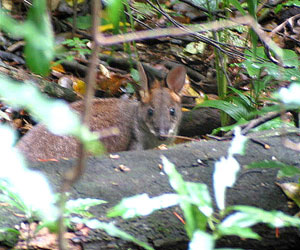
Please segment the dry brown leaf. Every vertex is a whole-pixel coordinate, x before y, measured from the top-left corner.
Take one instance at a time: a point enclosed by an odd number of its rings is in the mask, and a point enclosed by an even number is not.
[[[121,163],[118,167],[121,171],[126,172],[130,171],[130,168],[122,164]]]
[[[108,156],[112,159],[118,159],[121,157],[119,155],[115,154],[111,154]]]

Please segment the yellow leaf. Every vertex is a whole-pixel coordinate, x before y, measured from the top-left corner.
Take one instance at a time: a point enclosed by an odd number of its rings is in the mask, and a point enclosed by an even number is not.
[[[69,6],[73,6],[74,2],[74,0],[65,0]],[[80,4],[86,1],[84,0],[77,0],[77,3]]]
[[[52,64],[51,69],[52,70],[62,73],[66,73],[62,65],[60,64],[55,64],[54,62],[50,63]]]
[[[13,6],[12,3],[12,1],[10,0],[4,0],[3,2],[2,0],[3,9],[11,11]]]
[[[99,31],[102,32],[109,31],[107,30],[112,30],[114,28],[113,24],[109,23],[111,24],[102,25],[99,27]],[[128,27],[131,25],[128,23],[119,22],[119,26],[121,27],[126,25]]]
[[[79,94],[84,95],[86,90],[86,86],[85,82],[79,79],[75,79],[75,81],[73,83],[73,88],[75,92]]]

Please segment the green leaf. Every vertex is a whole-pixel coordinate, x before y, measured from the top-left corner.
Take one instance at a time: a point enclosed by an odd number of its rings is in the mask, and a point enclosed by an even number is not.
[[[136,14],[138,20],[143,19],[145,15],[152,16],[156,15],[157,14],[154,9],[153,9],[151,5],[141,2],[134,1],[130,3],[134,8],[138,10],[135,14]]]
[[[205,230],[207,218],[200,212],[197,207],[189,202],[189,199],[185,197],[189,197],[189,193],[191,186],[188,189],[187,184],[183,179],[182,176],[178,173],[175,167],[166,157],[162,156],[161,158],[163,163],[163,167],[165,172],[168,176],[171,187],[177,192],[180,197],[179,205],[183,211],[185,220],[186,221],[185,228],[190,239],[194,233],[198,229]],[[202,221],[200,226],[197,220]]]
[[[31,219],[34,215],[43,221],[56,221],[57,217],[57,210],[54,204],[55,201],[53,193],[47,179],[40,172],[29,170],[27,169],[23,158],[17,150],[13,146],[14,140],[15,138],[13,130],[7,126],[1,125],[0,128],[0,136],[1,160],[6,163],[1,167],[0,176],[0,190],[2,191],[2,195],[0,195],[0,199],[15,207],[24,213],[27,219]]]
[[[188,196],[186,196],[186,199],[191,203],[197,206],[200,211],[207,217],[211,216],[213,212],[213,209],[212,202],[207,185],[199,183],[186,182],[186,187],[188,192]]]
[[[7,203],[13,207],[17,208],[19,210],[25,214],[29,217],[33,216],[32,215],[32,211],[29,209],[28,208],[22,200],[18,193],[14,192],[11,186],[10,187],[6,181],[4,181],[0,180],[0,190],[1,190],[3,194],[0,194],[0,201],[6,203]]]
[[[174,194],[164,194],[157,197],[151,198],[146,194],[140,194],[142,195],[137,195],[129,198],[125,198],[117,205],[110,210],[106,216],[111,217],[121,216],[125,219],[132,218],[138,216],[144,216],[148,215],[157,210],[168,207],[177,205],[179,203],[179,199],[178,195]]]
[[[218,208],[222,210],[223,209],[225,208],[225,196],[227,187],[231,187],[235,184],[236,176],[240,168],[240,166],[236,159],[231,156],[226,157],[228,158],[223,157],[218,161],[215,164],[214,172],[213,177],[213,184],[215,195],[216,201]]]
[[[232,87],[227,87],[239,96],[244,102],[248,107],[253,107],[253,103],[248,96],[247,96],[241,91],[237,89]]]
[[[283,103],[288,104],[296,105],[296,106],[300,107],[300,102],[299,98],[300,90],[300,84],[298,83],[293,83],[287,88],[281,88],[277,94],[274,96],[277,96]]]
[[[234,136],[232,140],[231,144],[228,150],[228,156],[237,154],[244,155],[245,153],[246,147],[246,143],[248,139],[243,135],[241,133],[241,128],[239,127],[235,127],[234,130]]]
[[[124,6],[122,2],[122,0],[109,0],[107,3],[107,10],[109,19],[113,25],[114,26],[114,30],[117,31],[119,28],[119,23],[122,15],[124,15],[123,12]]]
[[[279,161],[265,160],[264,161],[254,162],[251,163],[246,166],[246,168],[250,169],[257,168],[279,168],[280,170],[278,173],[278,178],[285,177],[291,177],[300,174],[300,169],[294,166],[290,165],[288,165]]]
[[[88,220],[75,217],[76,218],[72,218],[72,222],[77,223],[83,223],[87,226],[92,229],[98,229],[103,230],[108,234],[111,236],[121,238],[121,239],[133,242],[138,245],[148,250],[154,250],[154,249],[145,243],[141,241],[127,233],[121,230],[111,223],[106,223],[98,221],[100,220],[94,219]]]
[[[256,57],[260,57],[262,60],[268,60],[266,55],[265,54],[264,49],[263,47],[260,47],[256,48],[256,56],[254,55],[252,51],[248,50],[245,51],[245,55],[247,59],[241,64],[246,68],[246,69],[249,75],[253,78],[258,78],[260,75],[260,73],[263,68],[263,64],[261,61],[259,62],[256,61]]]
[[[287,215],[280,211],[266,211],[262,209],[248,206],[244,206],[238,205],[240,206],[233,206],[229,209],[233,210],[237,210],[243,213],[248,215],[247,219],[254,222],[257,221],[257,223],[264,223],[271,227],[276,228],[293,226],[295,227],[299,227],[300,225],[300,219],[296,217]]]
[[[192,3],[199,7],[204,7],[208,9],[210,9],[210,11],[214,11],[217,10],[217,5],[216,1],[199,0],[192,0]]]
[[[81,215],[91,207],[105,203],[106,203],[106,201],[98,199],[84,198],[78,198],[80,199],[72,200],[68,200],[66,203],[65,207],[65,211],[64,213],[66,216],[72,214],[77,214]]]
[[[259,62],[252,59],[253,54],[248,51],[244,53],[250,57],[242,63],[246,68],[248,73],[251,77],[258,78],[260,75],[261,70],[265,70],[270,76],[279,81],[283,81],[300,82],[300,73],[298,69],[299,63],[297,56],[294,51],[288,50],[280,50],[281,54],[281,58],[283,62],[286,66],[292,66],[296,68],[284,68],[277,65],[271,62],[266,61],[264,62]],[[266,60],[267,58],[262,47],[257,48],[257,55]]]
[[[229,0],[229,3],[233,5],[242,15],[247,15],[246,11],[244,10],[240,2],[236,0]]]
[[[254,62],[249,59],[247,60],[246,60],[242,63],[245,68],[246,68],[247,72],[251,78],[258,78],[260,76],[261,68],[262,70],[262,65],[256,64],[258,63],[252,63]]]
[[[215,242],[213,236],[207,233],[206,233],[199,230],[195,231],[189,244],[189,246],[188,250],[213,250],[214,248]]]
[[[192,42],[188,44],[187,45],[184,49],[184,52],[187,52],[194,55],[195,54],[202,54],[205,48],[205,43],[201,42]]]
[[[223,228],[221,224],[219,227],[218,225],[218,233],[223,236],[227,235],[232,235],[237,236],[243,238],[247,238],[260,240],[261,238],[257,233],[253,232],[254,231],[250,228],[242,228],[238,226],[224,227]]]
[[[29,68],[35,73],[42,75],[47,75],[49,72],[51,59],[52,61],[54,57],[54,38],[50,21],[46,9],[46,0],[34,0],[31,8],[29,9],[26,24],[25,22],[24,28],[26,32],[24,37],[26,41],[25,50],[25,54],[26,62]]]
[[[82,15],[78,16],[77,15],[76,26],[79,29],[86,30],[90,28],[91,28],[92,24],[92,19],[90,14],[86,14],[88,15],[80,16]],[[69,17],[71,18],[67,18],[67,21],[71,23],[73,23],[73,17]]]
[[[49,73],[50,63],[54,56],[54,39],[49,18],[46,11],[46,0],[34,0],[32,6],[29,10],[27,19],[25,23],[21,24],[17,22],[4,13],[4,11],[0,9],[0,29],[4,30],[8,33],[16,37],[24,37],[26,42],[25,47],[25,56],[26,62],[29,68],[35,73],[42,75],[46,75]]]
[[[248,113],[248,112],[242,105],[238,106],[237,105],[226,101],[220,100],[208,100],[196,106],[196,108],[199,107],[210,107],[219,109],[223,111],[237,121],[242,118],[246,116]]]
[[[237,173],[240,169],[240,166],[236,159],[232,156],[235,154],[244,154],[247,139],[245,136],[241,135],[241,131],[240,127],[235,127],[235,136],[232,141],[230,147],[228,151],[228,157],[221,157],[221,159],[215,163],[215,166],[213,176],[213,187],[214,189],[216,202],[219,209],[225,209],[225,199],[226,189],[233,186],[236,180]]]
[[[257,98],[263,93],[263,90],[265,90],[268,83],[272,80],[272,76],[268,75],[266,76],[262,79],[258,79],[253,81],[253,88],[256,99]]]
[[[40,93],[36,88],[28,84],[22,84],[0,75],[0,96],[3,96],[6,103],[8,103],[14,107],[19,108],[21,107],[26,109],[39,121],[46,125],[49,130],[53,133],[63,135],[71,135],[76,137],[85,144],[84,145],[87,149],[101,152],[102,148],[98,139],[98,135],[89,131],[87,127],[80,124],[80,120],[77,114],[73,111],[70,108],[66,103],[60,100],[55,100],[48,98]]]
[[[11,36],[16,37],[23,37],[25,34],[24,25],[19,23],[6,14],[3,9],[0,8],[0,30],[3,30],[11,35]]]
[[[133,68],[131,70],[131,76],[135,82],[139,82],[140,80],[139,74],[138,70],[137,70]]]
[[[213,130],[212,134],[214,135],[217,134],[222,131],[225,132],[231,131],[232,130],[236,127],[244,124],[248,122],[248,121],[243,118],[242,117],[239,121],[232,125],[221,127]]]
[[[292,67],[298,68],[299,66],[299,62],[298,57],[295,51],[286,49],[283,50],[283,54],[282,61],[283,59],[283,64],[287,66]]]
[[[2,244],[11,248],[12,249],[17,244],[20,233],[17,229],[12,228],[8,228],[7,227],[3,228],[0,228],[0,240],[1,244]]]
[[[290,0],[288,1],[283,3],[284,6],[296,6],[300,7],[300,1],[298,0]]]
[[[251,128],[251,132],[261,131],[266,130],[270,130],[278,128],[281,128],[285,126],[294,127],[294,123],[292,122],[283,121],[280,117],[277,117],[258,126],[252,129]]]
[[[217,226],[218,232],[222,235],[235,235],[241,237],[247,238],[260,239],[260,236],[252,231],[250,227],[258,223],[260,221],[256,218],[252,218],[246,213],[239,212],[235,212],[227,217]]]

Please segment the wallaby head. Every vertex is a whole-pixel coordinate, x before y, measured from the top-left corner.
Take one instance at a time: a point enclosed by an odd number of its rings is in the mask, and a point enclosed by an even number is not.
[[[175,139],[171,137],[176,134],[182,116],[181,107],[181,101],[180,92],[185,82],[186,74],[186,69],[182,66],[178,66],[172,69],[168,74],[165,80],[161,82],[157,80],[152,81],[146,74],[142,66],[139,63],[138,67],[141,83],[141,88],[139,92],[139,102],[137,122],[140,131],[144,133],[142,138],[144,148],[151,148],[163,143],[170,143]]]

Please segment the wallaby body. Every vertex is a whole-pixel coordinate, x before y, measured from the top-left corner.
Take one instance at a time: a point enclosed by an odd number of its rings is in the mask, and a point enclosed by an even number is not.
[[[183,86],[185,81],[185,69],[181,66],[175,68],[170,71],[166,79],[166,83],[155,81],[150,83],[148,78],[141,65],[138,66],[141,80],[141,89],[139,92],[139,101],[124,100],[115,98],[102,99],[98,98],[94,99],[92,105],[92,112],[90,120],[90,129],[93,131],[100,131],[106,128],[116,127],[119,131],[119,135],[110,136],[101,140],[105,146],[108,152],[116,152],[128,150],[135,150],[148,149],[156,147],[163,143],[169,144],[175,139],[171,137],[176,135],[181,116],[181,101],[179,93]],[[34,161],[41,159],[50,159],[73,158],[77,157],[78,142],[72,137],[54,135],[47,131],[45,127],[39,124],[29,131],[19,142],[17,146],[25,155],[27,159]],[[71,104],[71,107],[80,113],[83,108],[83,102],[79,101]]]

